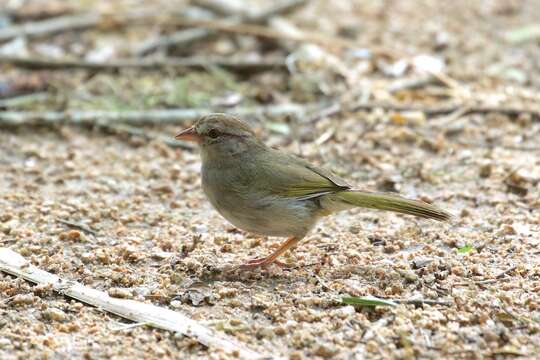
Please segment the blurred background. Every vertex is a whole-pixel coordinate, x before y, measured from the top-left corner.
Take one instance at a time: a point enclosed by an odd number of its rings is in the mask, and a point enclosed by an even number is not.
[[[119,296],[149,302],[180,311],[262,352],[294,358],[347,356],[392,358],[478,356],[534,356],[539,353],[540,221],[540,0],[358,1],[281,0],[277,1],[207,0],[178,1],[0,0],[0,245],[19,252],[37,266]],[[324,221],[287,261],[299,265],[291,271],[274,270],[270,274],[246,273],[232,280],[221,273],[221,265],[264,254],[276,239],[262,239],[232,229],[207,203],[200,187],[198,150],[172,138],[175,133],[204,114],[217,111],[236,114],[252,124],[265,142],[332,170],[359,188],[396,192],[433,202],[458,216],[452,228],[395,215],[354,210]],[[186,338],[141,326],[117,332],[119,319],[0,273],[0,358],[46,355],[95,358],[192,355],[209,357],[208,349]],[[433,305],[370,309],[354,308],[335,300],[346,294],[396,299],[430,299]]]
[[[119,110],[182,107],[231,108],[238,106],[292,103],[318,103],[338,97],[342,100],[387,101],[402,103],[413,101],[431,104],[435,102],[478,103],[490,106],[512,101],[516,106],[535,95],[530,91],[539,87],[538,2],[533,0],[454,2],[420,1],[280,1],[276,2],[231,0],[171,1],[41,1],[3,0],[0,10],[0,49],[2,68],[0,92],[4,108],[14,109],[44,107],[48,109],[102,109]],[[431,75],[427,84],[402,84],[399,80],[419,81],[418,77]],[[4,99],[34,94],[26,105]]]

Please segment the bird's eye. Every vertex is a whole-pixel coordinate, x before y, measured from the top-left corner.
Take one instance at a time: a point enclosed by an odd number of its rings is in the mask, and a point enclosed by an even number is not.
[[[214,139],[218,137],[219,136],[219,132],[215,129],[211,129],[208,131],[208,135],[209,137]]]

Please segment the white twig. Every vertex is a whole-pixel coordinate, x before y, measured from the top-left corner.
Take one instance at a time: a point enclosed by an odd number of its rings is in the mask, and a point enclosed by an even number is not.
[[[17,276],[37,284],[50,284],[56,292],[94,306],[127,319],[150,326],[180,333],[193,338],[206,346],[224,351],[235,356],[251,359],[261,358],[265,356],[247,348],[243,345],[212,330],[178,312],[153,305],[127,299],[112,298],[107,293],[87,287],[77,282],[66,280],[27,263],[21,255],[7,248],[0,248],[0,271]]]

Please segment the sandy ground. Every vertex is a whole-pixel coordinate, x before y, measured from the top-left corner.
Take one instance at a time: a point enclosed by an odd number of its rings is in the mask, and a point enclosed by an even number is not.
[[[379,111],[345,113],[318,121],[313,127],[288,123],[303,135],[298,138],[273,132],[261,122],[253,122],[266,142],[297,154],[331,170],[360,188],[389,191],[429,200],[457,215],[451,225],[397,215],[356,209],[325,219],[285,260],[295,267],[286,270],[275,267],[249,272],[227,272],[228,267],[270,252],[282,239],[260,237],[237,230],[223,220],[205,199],[200,186],[198,151],[172,149],[158,141],[110,135],[99,131],[65,125],[53,128],[23,127],[0,131],[0,246],[15,250],[42,269],[116,295],[175,309],[263,354],[293,358],[500,358],[513,357],[534,358],[540,351],[540,147],[540,119],[528,115],[472,114],[453,119],[402,118]],[[451,96],[531,108],[539,106],[539,42],[517,46],[501,42],[502,31],[540,21],[539,1],[431,2],[377,1],[367,6],[317,2],[293,17],[299,26],[334,29],[336,21],[316,17],[321,11],[332,12],[345,30],[360,23],[357,39],[366,46],[388,46],[417,53],[433,52],[433,36],[445,37],[449,50],[442,50],[448,65],[446,73],[466,88]],[[5,274],[0,274],[0,359],[39,358],[141,358],[230,357],[214,349],[210,350],[183,336],[145,327],[126,327],[125,320]],[[441,304],[403,304],[395,307],[357,308],[340,302],[345,295],[366,296],[405,300],[428,299]],[[444,98],[420,91],[404,93],[405,99],[416,103],[443,104]],[[395,81],[375,73],[364,76],[380,86]],[[60,219],[85,224],[93,233],[68,228]],[[132,72],[116,74],[118,83],[138,81]],[[69,80],[55,79],[60,92],[70,93]],[[163,127],[151,130],[172,136],[178,127]],[[87,86],[99,87],[105,75],[97,75]],[[249,79],[241,81],[241,90],[253,85]],[[253,87],[263,86],[262,74]]]

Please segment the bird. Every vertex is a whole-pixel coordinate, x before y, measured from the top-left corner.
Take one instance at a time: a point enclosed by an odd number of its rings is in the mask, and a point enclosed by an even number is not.
[[[286,251],[295,247],[310,231],[321,218],[343,210],[357,207],[395,212],[440,221],[448,221],[453,217],[450,213],[426,202],[405,198],[393,193],[386,193],[356,190],[344,180],[328,171],[296,156],[265,145],[247,123],[232,115],[221,113],[213,113],[201,117],[191,126],[177,133],[174,139],[194,142],[199,145],[202,161],[201,171],[203,191],[211,204],[223,217],[236,227],[250,233],[287,238],[276,250],[267,256],[249,260],[238,267],[244,269],[251,269],[272,264],[284,267],[288,265],[277,259]]]

